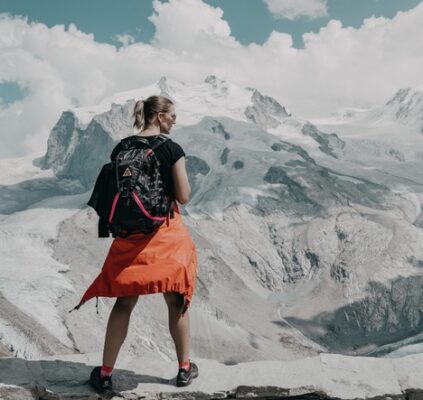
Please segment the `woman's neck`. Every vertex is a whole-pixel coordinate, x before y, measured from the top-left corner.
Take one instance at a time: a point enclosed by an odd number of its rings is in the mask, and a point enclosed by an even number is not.
[[[151,124],[148,128],[144,129],[140,132],[139,131],[138,135],[143,136],[155,136],[160,135],[160,126],[151,126]]]
[[[160,132],[149,130],[143,130],[138,133],[139,136],[156,136],[160,134]]]

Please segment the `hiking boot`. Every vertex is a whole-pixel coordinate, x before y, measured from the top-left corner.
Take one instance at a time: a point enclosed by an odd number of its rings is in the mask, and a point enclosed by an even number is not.
[[[111,376],[107,376],[101,377],[100,373],[101,371],[101,367],[99,366],[93,369],[90,376],[89,383],[92,387],[98,391],[111,390],[112,390],[112,378]]]
[[[190,366],[188,370],[188,371],[182,368],[180,368],[176,379],[176,386],[180,387],[189,385],[193,379],[197,377],[198,375],[198,368],[196,364],[192,362],[190,362]]]

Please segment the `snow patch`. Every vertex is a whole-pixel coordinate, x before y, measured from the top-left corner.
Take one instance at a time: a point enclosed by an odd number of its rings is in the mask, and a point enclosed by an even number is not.
[[[60,222],[76,213],[79,210],[71,209],[47,209],[37,208],[14,213],[3,218],[0,228],[0,252],[2,256],[2,262],[0,266],[0,290],[6,299],[41,324],[63,343],[68,346],[72,346],[65,327],[60,316],[58,304],[64,292],[75,292],[72,283],[62,274],[68,271],[69,267],[56,261],[53,257],[51,246],[52,242],[57,238],[58,226]]]

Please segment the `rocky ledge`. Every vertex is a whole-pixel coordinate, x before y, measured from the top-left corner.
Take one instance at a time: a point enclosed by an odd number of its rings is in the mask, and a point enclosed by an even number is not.
[[[28,360],[13,358],[0,358],[0,398],[21,400],[86,399],[142,399],[146,400],[187,399],[277,399],[281,398],[310,399],[399,399],[418,400],[423,399],[423,354],[413,355],[395,359],[362,357],[351,357],[332,354],[321,354],[316,357],[291,361],[265,361],[247,362],[234,365],[225,365],[213,360],[194,358],[199,368],[199,376],[189,387],[179,388],[174,386],[177,369],[177,363],[144,358],[121,358],[114,373],[115,392],[100,395],[93,392],[87,384],[87,376],[101,358],[101,353],[92,354],[56,356],[35,360]]]

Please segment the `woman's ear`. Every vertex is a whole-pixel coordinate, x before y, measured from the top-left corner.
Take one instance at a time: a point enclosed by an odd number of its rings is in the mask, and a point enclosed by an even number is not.
[[[157,116],[158,121],[159,125],[160,130],[161,128],[162,118],[161,114],[163,113],[158,113]]]

